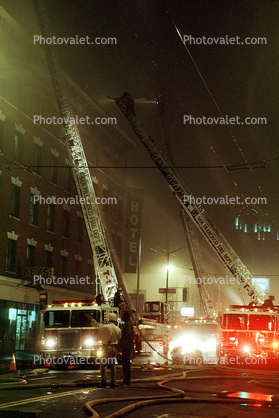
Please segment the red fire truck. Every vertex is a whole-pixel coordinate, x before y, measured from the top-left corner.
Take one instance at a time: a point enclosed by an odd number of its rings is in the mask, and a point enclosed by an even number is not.
[[[262,309],[262,307],[250,306],[232,305],[220,318],[221,331],[218,352],[219,361],[224,356],[231,358],[238,358],[243,360],[249,358],[279,359],[279,315],[277,310]]]
[[[54,301],[47,308],[44,314],[44,334],[42,339],[41,356],[41,362],[47,360],[58,367],[64,367],[68,365],[93,363],[98,358],[102,357],[101,348],[101,343],[97,340],[97,335],[100,327],[107,322],[107,315],[110,313],[115,313],[118,319],[119,312],[117,308],[105,304],[98,306],[93,300],[84,300],[82,301]]]

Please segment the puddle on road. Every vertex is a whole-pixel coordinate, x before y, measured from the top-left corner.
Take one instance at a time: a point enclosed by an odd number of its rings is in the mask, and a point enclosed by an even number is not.
[[[244,399],[256,400],[261,401],[272,401],[272,399],[273,395],[265,394],[261,393],[245,392],[239,391],[241,392],[236,392],[227,394],[226,396],[229,397]]]

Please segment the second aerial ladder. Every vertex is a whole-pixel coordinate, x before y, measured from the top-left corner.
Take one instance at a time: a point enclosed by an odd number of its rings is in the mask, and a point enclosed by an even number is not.
[[[116,103],[130,123],[134,131],[150,154],[152,159],[167,181],[173,193],[187,214],[197,227],[222,262],[229,270],[233,276],[237,279],[237,283],[242,294],[246,296],[249,302],[254,301],[257,303],[263,302],[266,296],[249,271],[220,231],[210,218],[201,205],[192,204],[187,197],[193,195],[184,187],[183,182],[175,172],[173,168],[167,160],[161,153],[156,146],[153,140],[144,129],[143,130],[136,118],[135,112],[133,106],[133,99],[128,93],[124,93],[122,97],[115,99]]]

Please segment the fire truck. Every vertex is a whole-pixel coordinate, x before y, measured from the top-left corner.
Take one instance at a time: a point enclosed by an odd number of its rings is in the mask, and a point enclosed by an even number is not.
[[[203,358],[207,364],[212,364],[216,363],[217,357],[217,348],[220,330],[220,325],[217,319],[205,318],[182,318],[184,320],[175,325],[171,332],[170,351],[180,346],[183,347],[181,354],[193,353],[196,349],[200,350]]]
[[[41,354],[41,358],[58,367],[64,367],[68,365],[94,363],[96,359],[102,357],[101,344],[97,337],[98,332],[101,326],[107,322],[108,313],[114,313],[119,316],[118,308],[111,307],[105,304],[99,306],[92,300],[83,300],[81,301],[54,301],[47,308],[44,314],[44,336],[42,340]]]
[[[156,350],[159,354],[167,354],[168,348],[168,343],[169,331],[170,327],[168,324],[168,305],[160,301],[150,301],[145,303],[145,312],[143,316],[139,321],[138,327],[136,329],[136,345],[135,350],[137,354],[152,354],[152,348]]]
[[[275,310],[265,309],[258,306],[232,305],[220,318],[221,331],[218,352],[219,361],[224,356],[228,358],[239,358],[241,361],[247,358],[279,359],[279,319],[278,306]]]
[[[46,57],[59,109],[63,120],[66,136],[65,144],[68,154],[73,176],[79,196],[85,203],[81,207],[90,243],[92,248],[95,273],[99,281],[104,300],[110,304],[117,290],[118,284],[121,287],[126,308],[132,312],[132,303],[120,273],[116,274],[104,227],[96,200],[95,193],[84,150],[67,91],[64,74],[60,66],[53,45],[45,45]],[[95,306],[94,302],[80,305],[78,301],[68,302],[64,301],[60,303],[56,302],[46,310],[45,316],[44,347],[42,351],[43,356],[55,354],[65,358],[75,354],[90,357],[98,352],[99,347],[95,340],[95,336],[99,326],[104,322],[103,314],[111,310],[110,305]],[[167,330],[166,332],[165,314],[161,310],[160,304],[160,314],[164,320],[148,317],[154,313],[149,308],[148,315],[143,317],[136,331],[138,351],[147,350],[148,344],[143,343],[146,339],[159,349],[166,346]],[[44,0],[35,0],[36,10],[42,34],[47,38],[52,35],[48,18],[46,5]],[[97,323],[90,327],[83,326],[81,311],[86,310]],[[151,303],[155,310],[155,302],[151,302]],[[92,339],[94,346],[90,346]]]
[[[116,103],[129,121],[134,131],[150,154],[153,160],[169,184],[170,188],[189,218],[199,230],[224,264],[238,280],[240,290],[244,297],[260,302],[266,297],[255,281],[252,285],[252,276],[233,250],[221,233],[208,216],[205,211],[200,205],[191,204],[183,198],[192,194],[184,188],[182,181],[167,160],[162,156],[151,137],[144,131],[136,120],[133,108],[133,101],[127,93],[120,98],[116,99]],[[60,112],[63,118],[66,137],[65,141],[73,176],[80,199],[86,202],[95,202],[96,198],[92,181],[82,143],[68,96],[64,74],[58,62],[54,49],[51,44],[45,45],[46,57]],[[117,284],[121,286],[127,307],[131,310],[132,304],[120,274],[116,274],[101,217],[97,205],[93,203],[87,203],[82,205],[82,211],[93,254],[93,258],[96,276],[101,284],[104,300],[111,301],[117,289]],[[43,0],[35,0],[35,4],[42,35],[46,38],[51,37],[51,32],[47,14],[47,6]],[[207,311],[214,317],[210,299],[207,305]],[[205,293],[200,287],[200,294]]]

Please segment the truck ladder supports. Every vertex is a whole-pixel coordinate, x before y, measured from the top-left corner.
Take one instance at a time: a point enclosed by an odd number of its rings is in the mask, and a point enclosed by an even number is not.
[[[190,218],[201,232],[206,240],[222,262],[230,271],[238,283],[239,287],[246,295],[249,301],[254,300],[258,302],[262,302],[266,298],[265,294],[257,283],[252,281],[253,277],[222,234],[217,227],[209,217],[201,205],[197,205],[190,203],[188,197],[192,196],[191,193],[187,192],[180,177],[175,172],[169,162],[163,156],[155,145],[153,140],[137,121],[133,107],[133,101],[131,97],[127,92],[121,97],[114,100],[118,106],[130,123],[134,131],[145,147],[149,152],[152,159],[163,175],[168,182],[171,189],[174,195],[182,206]]]

